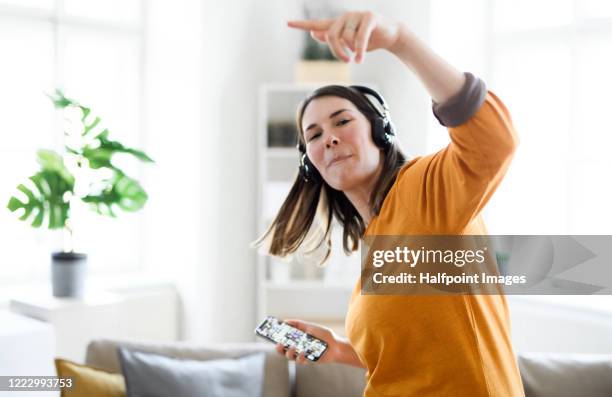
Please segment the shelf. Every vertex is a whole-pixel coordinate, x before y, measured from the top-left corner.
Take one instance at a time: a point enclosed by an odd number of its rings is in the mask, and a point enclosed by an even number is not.
[[[326,285],[323,281],[311,280],[303,280],[280,283],[276,283],[268,281],[264,283],[264,294],[266,298],[266,314],[282,318],[315,319],[333,321],[342,321],[348,309],[348,305],[353,287],[340,285]]]
[[[295,147],[291,146],[292,147],[270,147],[265,150],[265,154],[270,157],[293,158],[298,159],[299,155],[299,151]]]
[[[351,292],[355,285],[336,284],[334,283],[328,283],[323,280],[292,280],[285,282],[280,282],[268,280],[263,284],[267,290],[282,291],[317,291],[321,290],[330,291],[334,290],[344,292]]]

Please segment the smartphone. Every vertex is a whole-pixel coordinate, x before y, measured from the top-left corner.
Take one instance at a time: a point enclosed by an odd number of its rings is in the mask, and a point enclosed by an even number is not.
[[[305,357],[311,361],[317,361],[324,354],[328,347],[326,342],[300,330],[269,315],[255,330],[255,334],[272,342],[281,344],[287,348],[295,347],[297,355],[305,351]]]

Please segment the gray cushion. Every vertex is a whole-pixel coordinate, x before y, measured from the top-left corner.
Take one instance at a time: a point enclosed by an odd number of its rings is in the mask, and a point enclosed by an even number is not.
[[[120,347],[118,351],[123,374],[125,378],[127,393],[127,397],[189,397],[193,396],[212,397],[261,397],[263,378],[265,354],[259,353],[235,359],[226,359],[202,361],[178,359],[172,358],[157,354],[141,352]]]
[[[525,390],[526,397],[573,397],[577,396],[600,397],[612,397],[612,357],[608,355],[603,355],[543,353],[522,353],[517,357]]]
[[[112,372],[121,372],[117,351],[117,347],[121,346],[140,351],[155,353],[178,358],[197,360],[210,360],[226,358],[236,358],[260,352],[266,355],[264,374],[263,395],[267,397],[290,397],[290,384],[287,360],[276,352],[273,345],[268,343],[230,344],[218,344],[203,346],[199,346],[189,342],[169,342],[165,343],[157,341],[144,342],[140,341],[98,339],[91,342],[87,348],[86,363]]]

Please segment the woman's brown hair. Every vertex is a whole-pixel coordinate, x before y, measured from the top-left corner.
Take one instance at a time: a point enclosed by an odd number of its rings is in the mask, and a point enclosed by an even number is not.
[[[335,217],[343,229],[343,249],[347,255],[359,248],[359,241],[365,231],[366,226],[361,216],[343,192],[333,188],[321,178],[319,183],[307,182],[298,173],[289,193],[275,218],[265,233],[252,244],[256,247],[266,245],[267,254],[281,257],[285,257],[295,252],[306,242],[306,253],[315,251],[325,242],[328,247],[321,264],[327,260],[331,252],[331,233],[332,217]],[[328,96],[340,97],[351,101],[362,114],[370,121],[373,129],[373,121],[379,115],[367,98],[360,92],[353,88],[339,85],[328,85],[313,91],[298,107],[296,119],[299,143],[305,146],[302,118],[309,103],[318,98]],[[373,188],[370,200],[370,206],[373,214],[378,215],[386,196],[396,179],[398,172],[407,161],[407,157],[402,151],[394,138],[391,144],[384,149],[382,171]],[[313,234],[311,228],[316,218],[324,232],[322,235]],[[304,241],[312,238],[315,241]]]

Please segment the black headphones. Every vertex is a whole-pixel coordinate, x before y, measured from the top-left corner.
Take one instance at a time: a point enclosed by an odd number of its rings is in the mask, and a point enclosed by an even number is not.
[[[392,144],[395,133],[395,129],[393,124],[390,119],[390,113],[388,105],[382,96],[374,90],[368,87],[357,85],[351,85],[350,88],[362,94],[371,107],[378,115],[372,122],[372,138],[375,144],[380,148],[386,151]],[[306,154],[306,148],[304,144],[300,142],[297,147],[301,153],[299,169],[299,175],[307,182],[319,183],[322,179],[318,171],[311,162]],[[370,99],[372,96],[374,100]]]

